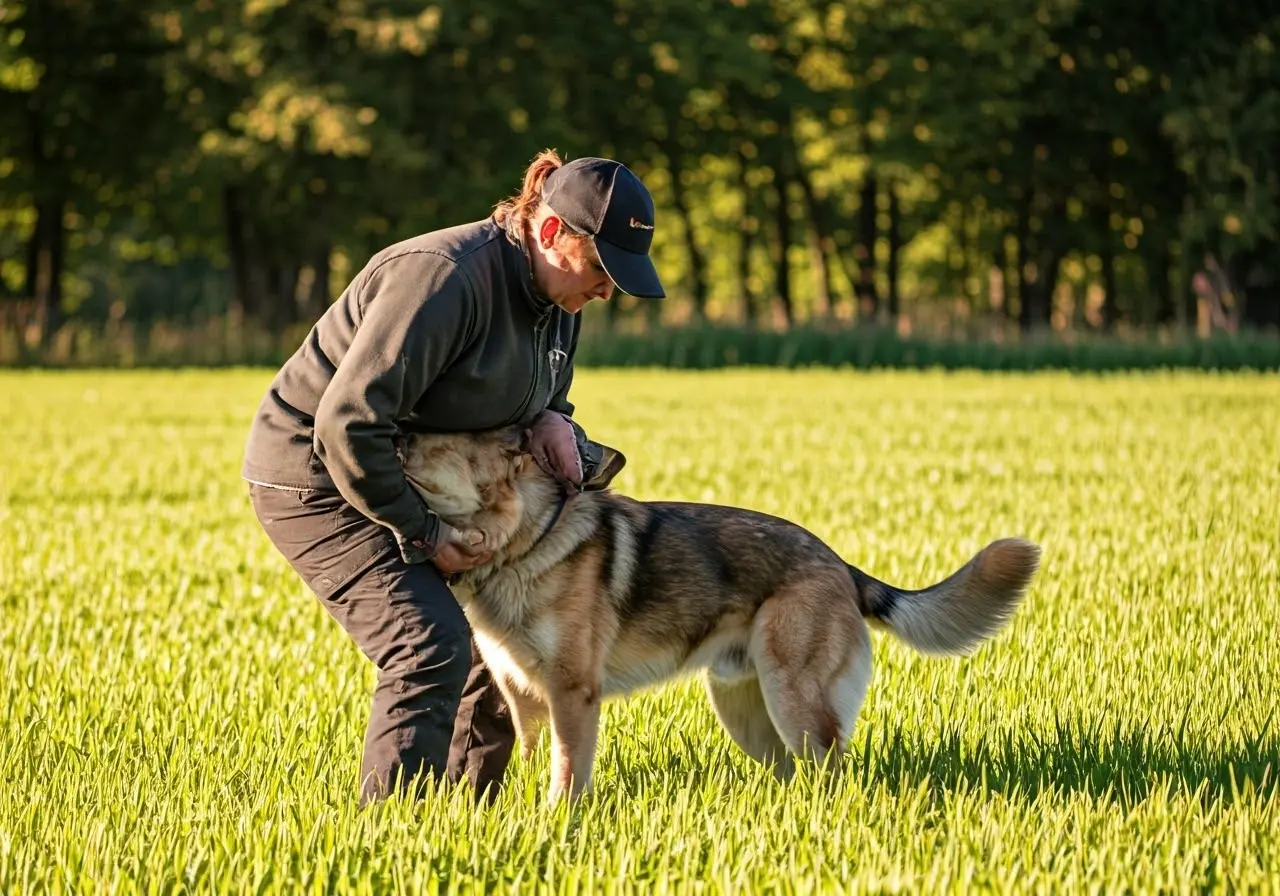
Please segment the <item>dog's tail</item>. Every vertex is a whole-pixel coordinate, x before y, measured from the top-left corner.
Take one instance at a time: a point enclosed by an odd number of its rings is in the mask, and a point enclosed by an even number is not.
[[[1000,630],[1015,612],[1039,566],[1040,550],[1034,543],[1016,538],[993,541],[950,577],[931,587],[916,591],[902,590],[886,584],[848,565],[857,589],[861,613],[872,623],[878,623],[922,653],[950,655],[969,653],[983,641]]]

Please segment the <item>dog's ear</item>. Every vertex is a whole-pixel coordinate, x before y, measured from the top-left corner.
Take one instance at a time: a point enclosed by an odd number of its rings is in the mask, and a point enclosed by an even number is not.
[[[584,476],[583,489],[589,491],[602,490],[608,487],[627,462],[624,453],[608,446],[588,441],[587,450],[581,452],[583,460]]]

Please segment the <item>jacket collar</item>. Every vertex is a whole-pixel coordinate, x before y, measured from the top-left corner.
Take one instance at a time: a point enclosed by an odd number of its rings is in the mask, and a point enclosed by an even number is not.
[[[510,225],[498,225],[504,232],[505,237],[502,241],[503,250],[508,266],[516,271],[516,282],[520,284],[521,299],[537,318],[544,317],[554,309],[554,304],[539,291],[534,281],[532,261],[522,228]]]

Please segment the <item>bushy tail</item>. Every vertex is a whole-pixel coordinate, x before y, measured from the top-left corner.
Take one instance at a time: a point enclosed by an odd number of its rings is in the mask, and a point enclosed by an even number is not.
[[[950,655],[968,653],[1001,629],[1014,613],[1039,566],[1040,550],[1036,544],[1021,539],[1009,538],[992,542],[955,573],[940,583],[922,590],[909,591],[896,588],[867,575],[851,565],[850,570],[858,590],[861,613],[870,621],[884,626],[908,644],[923,653]]]

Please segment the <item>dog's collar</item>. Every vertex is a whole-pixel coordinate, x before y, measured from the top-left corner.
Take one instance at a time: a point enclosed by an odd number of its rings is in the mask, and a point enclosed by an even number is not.
[[[571,495],[569,491],[562,487],[560,491],[560,495],[553,513],[550,518],[544,525],[538,535],[529,546],[528,551],[532,551],[540,542],[546,538],[562,516]],[[455,573],[445,577],[446,583],[451,586],[458,584],[461,580],[464,573]]]
[[[556,524],[560,519],[570,498],[570,492],[561,486],[559,498],[554,511],[550,518],[544,525],[539,533],[530,546],[530,550],[537,546],[541,541],[547,537]]]

